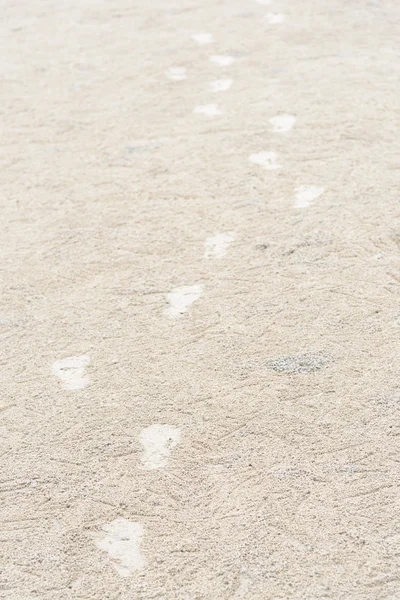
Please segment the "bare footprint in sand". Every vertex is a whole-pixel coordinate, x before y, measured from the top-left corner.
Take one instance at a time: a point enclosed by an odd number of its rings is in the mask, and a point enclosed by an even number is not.
[[[181,438],[180,429],[164,424],[155,424],[143,429],[140,435],[140,441],[144,448],[144,453],[142,457],[142,469],[147,470],[151,470],[163,468],[167,465],[170,454],[173,448],[180,442]]]
[[[278,157],[276,153],[271,151],[267,151],[253,154],[248,157],[249,162],[257,165],[266,169],[271,170],[280,169],[282,164],[279,164]]]
[[[309,206],[315,200],[324,193],[325,189],[314,185],[307,185],[303,186],[299,186],[295,191],[295,199],[294,206],[297,208],[305,208]]]
[[[167,297],[169,304],[164,310],[164,315],[165,315],[171,318],[181,318],[185,312],[186,313],[188,309],[202,294],[202,285],[196,284],[197,285],[179,287],[172,290]]]
[[[205,240],[204,247],[205,247],[204,258],[221,258],[225,256],[231,243],[235,240],[236,235],[235,232],[227,232],[225,233],[220,233],[210,237]]]
[[[86,373],[85,370],[90,361],[90,357],[86,355],[79,356],[71,356],[54,362],[52,366],[52,373],[56,376],[63,382],[63,389],[76,390],[85,388],[89,382],[89,377]]]
[[[110,523],[105,524],[102,528],[104,532],[99,532],[94,534],[96,546],[101,550],[108,553],[111,563],[120,576],[125,577],[130,576],[133,572],[145,568],[146,562],[140,551],[140,545],[144,530],[143,526],[139,523],[135,522],[131,522],[120,516]]]

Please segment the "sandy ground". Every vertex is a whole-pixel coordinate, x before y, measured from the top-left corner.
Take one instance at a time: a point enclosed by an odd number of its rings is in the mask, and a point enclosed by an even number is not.
[[[399,72],[400,6],[397,0],[139,0],[5,0],[2,7],[1,100],[2,121],[1,268],[2,280],[1,333],[1,597],[10,600],[239,600],[400,600],[399,439],[400,392],[398,346],[400,328],[399,277]]]

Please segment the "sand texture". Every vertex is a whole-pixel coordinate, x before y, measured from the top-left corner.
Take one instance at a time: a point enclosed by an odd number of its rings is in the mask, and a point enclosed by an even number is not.
[[[400,358],[400,194],[399,78],[400,2],[389,0],[4,0],[1,10],[1,52],[0,375],[1,476],[0,485],[0,598],[9,600],[400,600]]]

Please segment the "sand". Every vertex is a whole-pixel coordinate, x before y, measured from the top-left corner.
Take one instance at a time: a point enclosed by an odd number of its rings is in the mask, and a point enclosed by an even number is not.
[[[83,0],[5,0],[2,7],[1,100],[1,259],[2,303],[0,313],[2,474],[0,488],[1,564],[0,597],[9,600],[400,600],[399,443],[400,389],[398,353],[400,329],[399,276],[400,90],[398,75],[400,4],[395,0],[263,0],[152,0],[148,2]]]

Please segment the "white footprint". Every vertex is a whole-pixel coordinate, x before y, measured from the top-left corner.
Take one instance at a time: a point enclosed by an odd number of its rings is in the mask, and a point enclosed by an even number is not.
[[[278,162],[278,158],[276,152],[261,152],[254,154],[250,155],[248,159],[251,163],[258,165],[264,168],[269,170],[273,170],[281,168],[281,166]]]
[[[231,65],[234,61],[234,57],[227,55],[214,55],[210,57],[210,61],[222,67],[226,67]]]
[[[223,114],[223,112],[217,105],[213,104],[207,104],[209,105],[196,106],[194,110],[194,113],[212,117],[217,116],[219,116]]]
[[[266,13],[265,18],[269,24],[280,24],[284,22],[285,18],[283,14],[281,13]]]
[[[220,79],[214,81],[210,83],[211,90],[215,92],[223,92],[229,90],[232,85],[233,81],[232,79]]]
[[[171,80],[176,81],[181,81],[186,79],[187,77],[187,73],[186,68],[182,67],[169,67],[165,72],[166,77]]]
[[[204,258],[210,258],[212,257],[221,258],[226,255],[229,246],[234,240],[237,235],[233,232],[226,233],[221,233],[206,239],[204,244],[205,248]]]
[[[307,186],[301,186],[295,189],[295,207],[299,208],[303,208],[308,207],[310,203],[322,195],[325,190],[323,187],[319,187],[312,185]]]
[[[135,522],[131,522],[121,517],[119,517],[110,523],[106,524],[102,527],[103,533],[99,532],[94,535],[97,548],[107,553],[111,559],[111,563],[118,573],[123,577],[128,577],[135,571],[145,568],[146,562],[140,551],[140,545],[144,530],[143,526],[139,523]]]
[[[172,318],[181,318],[188,309],[202,294],[202,285],[196,284],[197,285],[179,287],[172,290],[167,297],[169,304],[164,310],[165,315]]]
[[[272,127],[272,131],[278,133],[285,133],[291,130],[295,123],[296,119],[293,115],[285,114],[281,114],[283,115],[278,115],[268,120]]]
[[[172,426],[160,424],[154,424],[141,431],[140,437],[140,441],[144,448],[144,453],[142,459],[142,469],[151,470],[163,468],[167,465],[170,454],[173,448],[180,442],[181,438],[180,429]]]
[[[89,382],[89,377],[85,372],[85,368],[90,362],[90,357],[86,355],[79,356],[71,356],[54,362],[52,366],[52,373],[56,376],[63,382],[63,389],[76,390],[85,388]]]
[[[201,33],[197,34],[194,34],[190,37],[199,44],[201,45],[205,45],[213,43],[214,41],[212,34],[208,33]]]
[[[240,583],[239,587],[233,597],[234,600],[238,600],[242,598],[249,597],[250,588],[253,582],[250,578],[244,575],[241,575],[240,578],[239,583]]]

